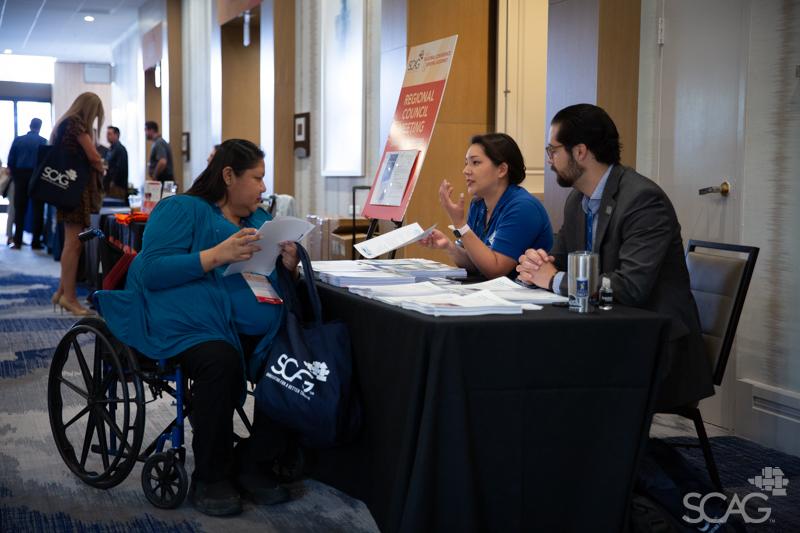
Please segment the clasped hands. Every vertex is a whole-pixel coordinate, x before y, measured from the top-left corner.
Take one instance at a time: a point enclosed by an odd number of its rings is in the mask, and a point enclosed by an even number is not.
[[[518,275],[518,280],[529,285],[534,285],[546,289],[550,287],[551,280],[558,271],[554,264],[555,258],[542,249],[527,249],[524,254],[519,257],[519,263],[516,268]]]
[[[257,252],[261,249],[257,242],[260,238],[260,236],[255,228],[243,228],[218,245],[217,246],[217,257],[220,264],[226,264],[248,260]],[[295,271],[299,262],[296,243],[288,241],[284,241],[279,243],[282,261],[285,268],[291,272]]]
[[[455,228],[460,228],[464,226],[466,222],[465,207],[465,201],[463,193],[459,196],[458,200],[454,202],[451,197],[453,192],[453,187],[447,180],[443,180],[438,190],[439,202],[441,206],[445,209],[452,223]],[[441,231],[434,229],[429,236],[421,240],[420,244],[429,248],[442,249],[449,249],[454,246],[448,237]]]

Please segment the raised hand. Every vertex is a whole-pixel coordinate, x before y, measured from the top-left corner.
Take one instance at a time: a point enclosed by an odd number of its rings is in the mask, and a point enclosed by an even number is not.
[[[455,203],[452,199],[453,188],[447,180],[443,180],[438,191],[440,203],[447,213],[453,225],[457,228],[464,226],[466,222],[465,209],[465,201],[463,193],[459,197]]]

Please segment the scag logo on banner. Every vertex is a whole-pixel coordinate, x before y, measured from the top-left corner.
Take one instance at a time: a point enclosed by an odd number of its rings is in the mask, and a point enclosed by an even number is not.
[[[740,515],[746,524],[761,524],[770,519],[772,508],[764,506],[748,511],[746,507],[749,502],[755,499],[763,503],[768,502],[769,497],[766,492],[773,496],[787,496],[786,487],[789,481],[779,467],[767,467],[762,469],[761,474],[747,480],[762,492],[751,492],[741,498],[735,492],[729,500],[725,494],[718,492],[713,492],[705,495],[695,492],[691,492],[685,495],[683,499],[684,507],[690,512],[682,516],[683,520],[691,524],[697,524],[704,522],[715,524],[726,523],[731,515]],[[726,512],[720,517],[709,516],[706,510],[707,503],[716,499],[727,502]]]

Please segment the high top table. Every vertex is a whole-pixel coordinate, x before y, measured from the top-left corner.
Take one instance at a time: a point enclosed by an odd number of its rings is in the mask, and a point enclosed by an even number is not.
[[[610,311],[581,315],[551,306],[514,316],[432,317],[356,296],[342,289],[319,284],[326,320],[338,319],[350,326],[355,376],[363,404],[364,427],[354,443],[310,454],[310,475],[365,502],[383,532],[459,531],[622,531],[638,458],[647,439],[658,368],[668,326],[668,318],[638,309],[616,307]]]

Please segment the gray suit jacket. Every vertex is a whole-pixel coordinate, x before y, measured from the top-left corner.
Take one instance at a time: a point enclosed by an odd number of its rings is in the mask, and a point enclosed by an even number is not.
[[[691,292],[680,228],[673,206],[664,192],[656,183],[626,167],[615,165],[609,176],[602,196],[592,250],[599,253],[601,274],[610,278],[615,300],[619,304],[651,310],[670,317],[669,344],[666,351],[667,360],[662,365],[664,377],[656,407],[662,409],[686,405],[713,394],[710,360],[705,353],[697,308]],[[574,189],[565,201],[564,222],[551,252],[559,270],[567,271],[567,253],[585,248],[585,215],[581,205],[583,194]],[[563,295],[567,293],[567,276],[563,276],[560,291]]]

